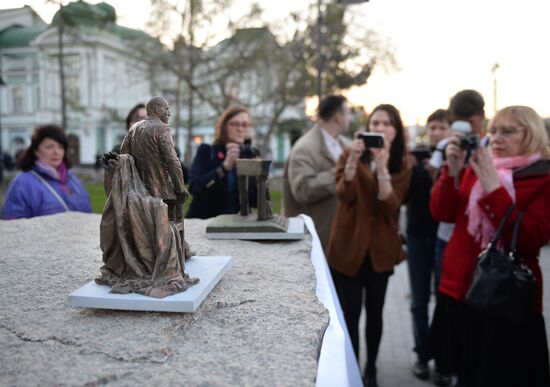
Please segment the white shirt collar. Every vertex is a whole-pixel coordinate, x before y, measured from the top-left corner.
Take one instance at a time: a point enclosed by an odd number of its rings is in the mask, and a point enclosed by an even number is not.
[[[333,157],[335,161],[337,161],[343,151],[343,149],[338,139],[333,137],[333,136],[324,129],[320,127],[321,132],[323,136],[324,141],[329,151]]]

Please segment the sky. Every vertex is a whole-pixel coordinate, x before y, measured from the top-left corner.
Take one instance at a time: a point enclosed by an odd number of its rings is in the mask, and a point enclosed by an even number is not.
[[[478,90],[485,97],[487,117],[494,115],[494,77],[492,69],[496,61],[500,66],[496,73],[497,85],[497,108],[513,105],[527,105],[533,107],[542,117],[550,117],[550,51],[548,47],[550,4],[547,0],[417,0],[371,0],[362,4],[348,5],[349,9],[361,23],[376,30],[391,39],[400,70],[387,72],[376,68],[366,85],[350,90],[347,95],[352,104],[363,105],[368,112],[381,103],[391,103],[399,109],[407,125],[424,124],[427,117],[434,109],[447,107],[450,98],[459,90],[470,88]],[[117,9],[118,24],[139,30],[147,21],[150,7],[149,0],[106,0]],[[264,11],[264,19],[281,20],[292,10],[305,8],[311,0],[258,0]],[[14,8],[28,4],[48,23],[58,7],[41,0],[1,0],[0,8]],[[247,9],[252,0],[236,0],[237,6]],[[99,1],[89,0],[93,4]]]

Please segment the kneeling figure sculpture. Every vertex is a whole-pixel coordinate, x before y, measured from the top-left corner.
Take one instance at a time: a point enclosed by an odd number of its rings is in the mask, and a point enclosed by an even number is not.
[[[198,278],[191,278],[185,272],[185,259],[192,255],[184,237],[183,215],[182,206],[188,196],[184,183],[181,163],[177,157],[168,125],[169,106],[163,97],[153,97],[146,104],[147,117],[131,127],[123,142],[120,155],[115,153],[106,154],[103,161],[105,170],[104,184],[107,200],[102,215],[100,230],[100,244],[103,254],[104,265],[100,268],[101,275],[95,283],[112,286],[112,293],[127,293],[132,292],[159,298],[183,291],[198,282]]]

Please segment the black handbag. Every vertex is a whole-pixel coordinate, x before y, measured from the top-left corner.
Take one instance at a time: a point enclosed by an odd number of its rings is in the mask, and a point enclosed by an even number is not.
[[[531,271],[525,264],[522,258],[517,254],[517,239],[523,214],[520,212],[514,226],[512,241],[508,251],[499,251],[496,246],[515,205],[513,203],[502,220],[494,236],[484,251],[480,252],[472,281],[466,296],[466,303],[486,317],[493,319],[499,322],[517,325],[522,324],[533,311],[536,291],[536,281]]]

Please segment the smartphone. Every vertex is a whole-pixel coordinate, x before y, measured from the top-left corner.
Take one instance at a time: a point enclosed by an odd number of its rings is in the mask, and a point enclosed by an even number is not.
[[[384,137],[383,135],[379,133],[375,133],[367,132],[368,133],[363,133],[360,135],[365,145],[365,147],[370,148],[383,148],[384,146]]]

